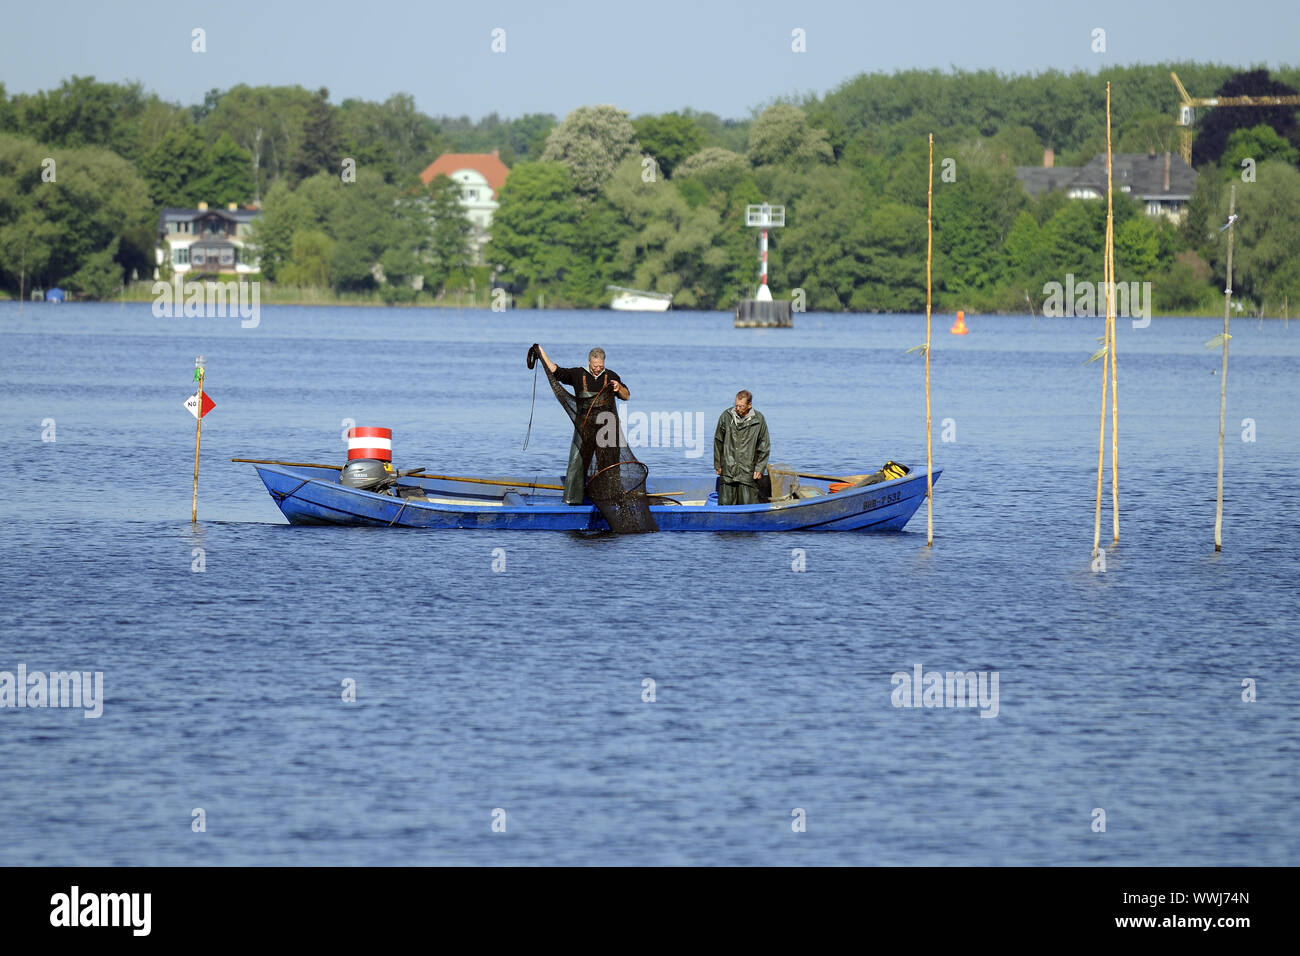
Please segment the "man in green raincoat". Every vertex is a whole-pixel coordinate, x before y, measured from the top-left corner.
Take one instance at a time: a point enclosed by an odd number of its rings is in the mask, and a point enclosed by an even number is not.
[[[720,476],[719,505],[759,504],[758,482],[767,468],[770,451],[770,435],[763,415],[752,407],[752,394],[745,389],[736,394],[734,407],[723,411],[718,421],[714,439],[714,463],[716,473]]]

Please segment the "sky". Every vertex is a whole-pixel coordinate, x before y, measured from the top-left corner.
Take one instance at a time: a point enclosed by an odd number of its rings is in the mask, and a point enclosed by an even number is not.
[[[1021,75],[1050,69],[1095,71],[1105,66],[1184,61],[1275,67],[1300,63],[1300,3],[1295,0],[1099,0],[1087,4],[993,0],[771,2],[767,0],[581,0],[422,2],[339,0],[223,0],[222,4],[174,0],[65,0],[56,4],[8,3],[0,17],[0,81],[10,94],[52,88],[73,74],[109,81],[138,81],[164,99],[188,105],[202,101],[205,91],[245,83],[329,88],[332,102],[353,98],[381,101],[396,92],[410,93],[425,114],[479,117],[495,111],[505,118],[535,112],[562,115],[579,106],[609,102],[636,115],[688,108],[741,119],[778,98],[828,92],[861,73],[913,69],[988,69]],[[206,52],[192,51],[194,29],[203,29]],[[1104,30],[1105,52],[1094,51],[1096,30]]]

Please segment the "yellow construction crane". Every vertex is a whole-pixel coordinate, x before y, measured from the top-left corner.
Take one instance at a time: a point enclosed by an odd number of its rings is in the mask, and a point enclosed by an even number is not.
[[[1212,107],[1251,106],[1255,107],[1278,106],[1300,106],[1300,95],[1271,95],[1204,98],[1194,98],[1190,96],[1175,73],[1171,72],[1171,77],[1183,101],[1179,109],[1177,124],[1180,128],[1180,152],[1185,162],[1190,166],[1192,161],[1193,125],[1195,121],[1195,108],[1200,107]]]

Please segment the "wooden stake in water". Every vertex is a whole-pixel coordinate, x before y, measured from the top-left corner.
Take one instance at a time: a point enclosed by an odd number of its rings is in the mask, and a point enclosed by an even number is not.
[[[1096,558],[1100,550],[1100,528],[1102,504],[1106,424],[1106,418],[1111,358],[1113,351],[1111,316],[1113,306],[1112,293],[1113,277],[1110,253],[1113,227],[1113,208],[1110,204],[1110,192],[1112,184],[1111,153],[1109,122],[1110,87],[1107,83],[1107,150],[1108,206],[1107,223],[1103,253],[1103,284],[1106,290],[1106,318],[1104,324],[1103,347],[1102,351],[1103,367],[1102,396],[1099,431],[1094,538],[1092,556]]]
[[[1110,362],[1111,406],[1112,413],[1111,440],[1113,541],[1118,543],[1120,535],[1118,496],[1118,444],[1117,349],[1115,291],[1113,187],[1110,103],[1110,85],[1108,81],[1107,86],[1107,172],[1108,180],[1107,199],[1108,203],[1105,260],[1107,283],[1107,340]]]
[[[1096,505],[1092,556],[1096,558],[1100,548],[1100,529],[1102,502],[1107,401],[1108,397],[1110,349],[1109,335],[1107,334],[1102,358],[1103,366],[1102,398],[1099,431],[1098,458],[1096,488]]]
[[[192,523],[197,523],[197,491],[199,471],[199,463],[203,401],[203,395],[205,371],[201,358],[196,360],[196,370],[195,375],[198,386],[197,397],[198,401],[196,423],[195,453],[193,479],[192,516]]]
[[[1218,463],[1216,497],[1216,511],[1214,535],[1216,552],[1221,552],[1221,536],[1223,501],[1223,457],[1226,411],[1226,382],[1228,366],[1228,354],[1230,314],[1232,290],[1232,262],[1235,215],[1235,183],[1230,189],[1229,217],[1227,227],[1228,236],[1227,269],[1225,295],[1224,329],[1222,335],[1222,354],[1221,387],[1218,444]]]
[[[933,509],[932,496],[933,480],[932,457],[932,428],[930,390],[930,360],[932,293],[932,248],[933,230],[932,226],[933,186],[933,134],[929,134],[929,160],[927,214],[927,272],[926,317],[925,378],[926,410],[927,477],[927,547],[933,547]]]

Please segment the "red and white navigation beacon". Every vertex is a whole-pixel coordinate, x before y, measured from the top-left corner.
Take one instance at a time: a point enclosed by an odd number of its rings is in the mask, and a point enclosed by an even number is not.
[[[755,299],[759,301],[771,301],[771,294],[768,285],[768,232],[770,228],[785,226],[785,209],[783,205],[773,206],[765,202],[760,205],[748,205],[746,211],[746,226],[760,228],[760,283]]]
[[[785,226],[785,206],[765,203],[757,205],[747,205],[746,210],[746,226],[760,228],[759,285],[754,298],[741,300],[737,305],[734,326],[739,327],[792,327],[793,300],[774,300],[768,284],[768,230]]]
[[[392,462],[392,431],[388,428],[365,426],[355,426],[348,429],[348,460],[363,459],[374,459],[387,462]]]

